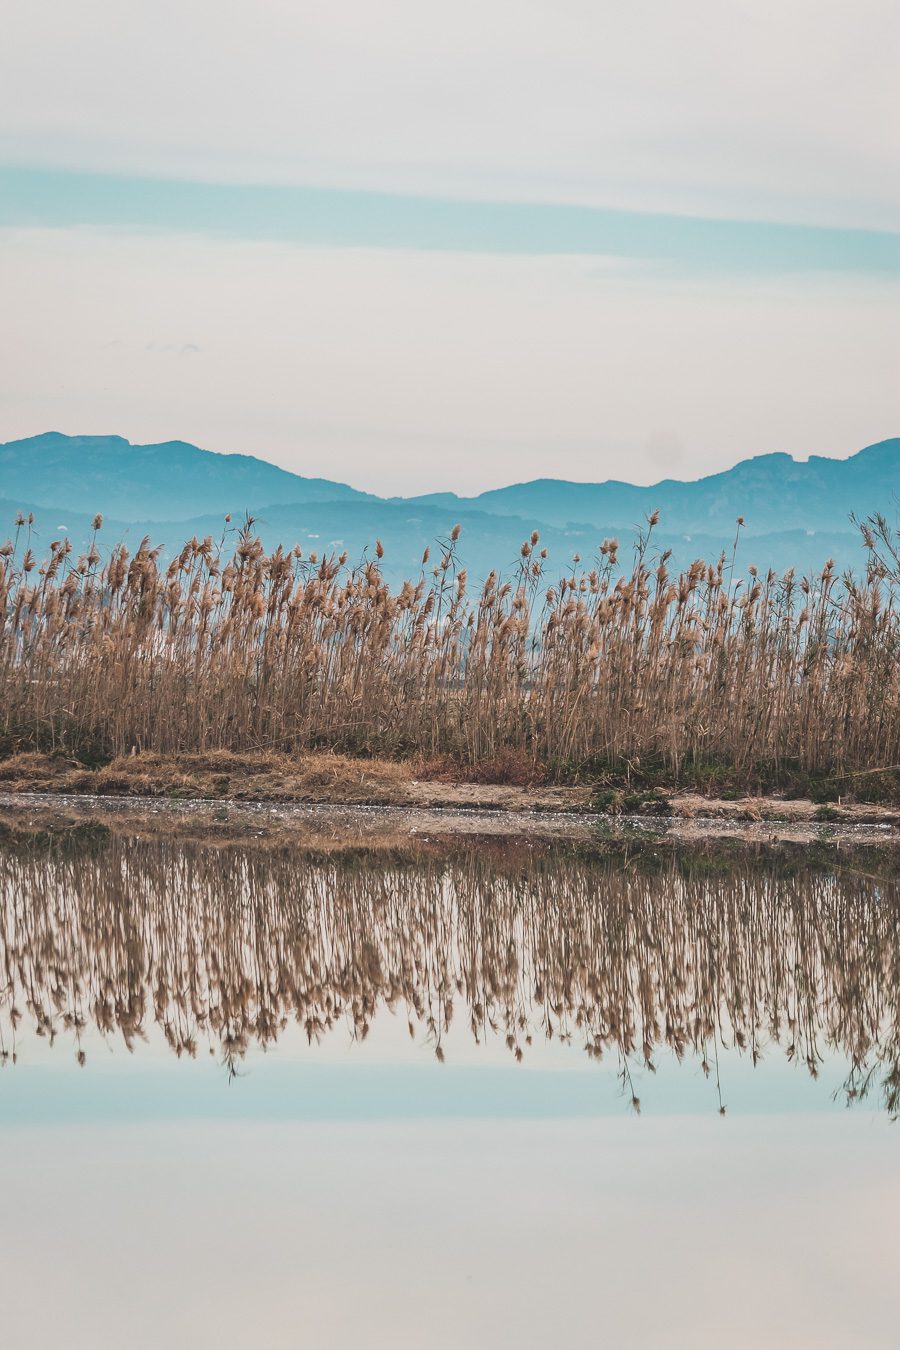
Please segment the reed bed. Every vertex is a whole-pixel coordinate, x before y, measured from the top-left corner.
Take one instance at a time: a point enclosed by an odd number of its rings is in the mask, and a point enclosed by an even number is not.
[[[267,554],[250,521],[218,541],[191,539],[168,564],[146,538],[131,556],[121,543],[102,559],[96,532],[86,553],[76,557],[68,540],[54,541],[43,564],[35,558],[28,520],[0,550],[0,738],[5,749],[41,749],[91,757],[212,750],[293,752],[325,747],[351,754],[446,756],[460,765],[490,764],[512,753],[556,776],[653,765],[676,781],[712,764],[724,766],[741,780],[796,769],[829,776],[900,765],[900,571],[893,532],[877,517],[861,526],[870,557],[863,576],[839,576],[829,561],[816,577],[736,572],[736,552],[673,574],[668,553],[653,553],[654,514],[624,569],[616,540],[604,540],[592,561],[577,558],[555,577],[536,533],[523,543],[517,568],[506,578],[495,571],[474,591],[460,562],[458,526],[414,578],[393,589],[383,577],[381,544],[359,562],[279,547]]]

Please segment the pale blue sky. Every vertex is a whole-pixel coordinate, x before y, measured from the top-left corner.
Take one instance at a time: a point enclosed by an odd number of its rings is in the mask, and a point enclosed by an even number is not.
[[[546,4],[543,0],[462,0],[452,7],[388,0],[382,5],[194,0],[193,4],[85,0],[70,8],[39,0],[6,12],[0,63],[0,441],[46,429],[117,432],[137,441],[181,437],[218,450],[255,452],[302,472],[331,475],[377,491],[474,490],[549,473],[573,478],[695,476],[765,450],[842,455],[900,430],[896,367],[900,343],[900,10],[887,0],[798,0],[788,8],[769,0]]]
[[[900,278],[900,233],[859,228],[711,218],[561,203],[476,200],[312,186],[214,183],[0,164],[0,226],[104,227],[194,232],[225,239],[289,241],[308,245],[451,251],[494,254],[612,256],[642,261],[670,274],[856,273]]]

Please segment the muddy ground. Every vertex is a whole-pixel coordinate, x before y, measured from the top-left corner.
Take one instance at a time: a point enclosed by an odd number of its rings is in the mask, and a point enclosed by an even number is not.
[[[811,801],[771,797],[713,798],[685,792],[657,790],[624,807],[599,796],[594,786],[522,785],[446,781],[416,776],[416,763],[353,759],[324,752],[299,756],[212,754],[174,756],[136,755],[93,768],[63,758],[29,753],[0,759],[0,818],[53,822],[113,819],[121,826],[124,817],[153,829],[278,836],[282,834],[323,842],[351,834],[361,839],[437,834],[582,838],[640,833],[676,840],[731,838],[762,842],[869,841],[900,843],[900,807],[847,802],[823,805]]]

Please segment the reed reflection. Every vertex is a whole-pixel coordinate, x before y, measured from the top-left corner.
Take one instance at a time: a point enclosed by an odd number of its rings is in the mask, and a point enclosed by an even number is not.
[[[26,1027],[52,1041],[63,1034],[83,1064],[86,1028],[122,1037],[129,1050],[156,1023],[177,1055],[195,1055],[206,1040],[233,1073],[252,1044],[269,1045],[295,1020],[313,1043],[340,1028],[363,1040],[380,1010],[393,1010],[444,1059],[449,1026],[462,1019],[477,1041],[499,1036],[519,1061],[537,1038],[561,1038],[597,1059],[615,1055],[624,1088],[639,1109],[631,1071],[655,1067],[660,1055],[691,1056],[714,1078],[722,1049],[745,1054],[755,1063],[766,1053],[782,1053],[816,1075],[824,1053],[837,1053],[847,1062],[846,1099],[877,1095],[892,1116],[900,1109],[900,885],[851,865],[797,865],[773,855],[626,855],[547,845],[505,847],[469,841],[396,850],[328,853],[114,835],[13,839],[0,846],[0,1054],[9,1062]]]

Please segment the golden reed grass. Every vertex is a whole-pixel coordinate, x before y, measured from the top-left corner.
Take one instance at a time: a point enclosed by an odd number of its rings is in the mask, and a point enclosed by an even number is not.
[[[900,1108],[900,883],[858,867],[816,865],[779,854],[611,854],[535,844],[524,850],[470,842],[329,858],[290,847],[218,845],[64,832],[0,840],[0,1059],[12,1059],[26,1033],[61,1039],[81,1058],[101,1036],[134,1045],[157,1028],[177,1055],[213,1051],[233,1068],[251,1047],[273,1045],[293,1024],[313,1042],[329,1036],[363,1038],[390,1011],[438,1056],[452,1058],[460,1036],[505,1043],[512,1058],[527,1058],[534,1041],[563,1040],[598,1060],[613,1057],[624,1070],[653,1068],[665,1056],[692,1057],[712,1077],[723,1048],[757,1059],[781,1054],[815,1076],[826,1056],[843,1061],[849,1099],[870,1091],[894,1115]]]
[[[669,555],[651,552],[654,515],[639,540],[630,569],[621,570],[617,541],[603,541],[593,565],[576,560],[553,581],[536,533],[522,545],[518,568],[509,579],[492,572],[474,595],[458,558],[458,526],[418,576],[394,590],[383,577],[381,544],[355,567],[340,558],[279,547],[267,554],[250,521],[229,537],[189,541],[167,566],[145,538],[131,557],[120,543],[103,563],[96,541],[78,558],[67,540],[54,541],[42,565],[31,548],[30,523],[19,518],[15,537],[0,548],[0,732],[3,747],[113,756],[138,751],[273,750],[291,752],[325,746],[354,754],[451,756],[458,764],[479,765],[514,751],[554,774],[655,763],[677,779],[704,764],[727,764],[738,776],[795,766],[812,773],[843,774],[900,764],[900,576],[894,534],[878,517],[862,526],[870,558],[863,577],[839,576],[831,562],[815,577],[735,572],[735,553],[672,574]]]

